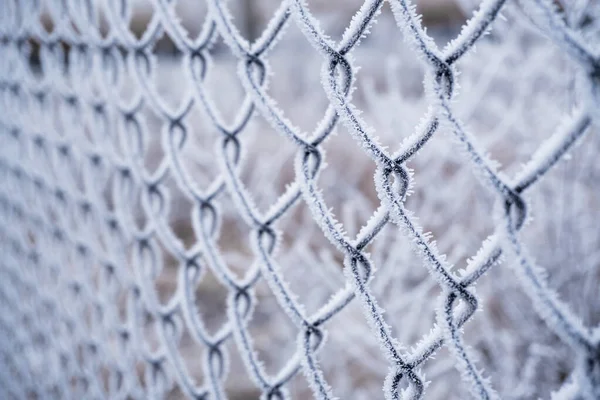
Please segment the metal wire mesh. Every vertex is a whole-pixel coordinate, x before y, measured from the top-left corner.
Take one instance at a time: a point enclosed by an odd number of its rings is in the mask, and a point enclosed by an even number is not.
[[[228,344],[233,342],[245,369],[265,399],[288,398],[288,383],[301,371],[317,399],[335,398],[319,361],[328,323],[335,324],[336,316],[351,302],[359,302],[389,367],[383,388],[385,399],[424,397],[427,385],[419,368],[444,345],[451,350],[463,379],[476,398],[489,399],[499,397],[467,351],[461,329],[479,307],[472,287],[508,251],[516,256],[515,272],[548,328],[572,347],[579,360],[573,379],[557,394],[558,398],[600,399],[600,334],[580,323],[548,285],[543,272],[530,258],[518,234],[528,215],[523,195],[578,142],[598,113],[600,58],[596,49],[582,38],[577,23],[565,20],[553,2],[544,0],[522,1],[527,15],[579,66],[582,85],[580,104],[533,155],[520,173],[511,178],[502,174],[454,112],[452,100],[456,89],[457,62],[481,39],[504,8],[506,0],[486,0],[453,41],[441,50],[427,34],[409,0],[389,0],[397,24],[425,69],[425,89],[431,104],[415,132],[392,152],[380,145],[352,102],[355,72],[350,53],[369,32],[385,1],[366,0],[337,43],[327,37],[303,0],[283,1],[260,36],[252,44],[239,35],[228,8],[219,0],[207,0],[208,13],[198,37],[190,40],[168,0],[154,0],[155,13],[140,38],[130,32],[131,4],[126,1],[56,1],[45,4],[55,27],[49,33],[41,24],[42,8],[37,0],[5,1],[0,26],[0,157],[1,273],[0,351],[4,365],[0,370],[1,398],[164,398],[175,384],[188,398],[227,398]],[[487,239],[459,276],[405,206],[413,176],[405,165],[442,128],[452,133],[468,164],[499,204],[495,233]],[[387,225],[394,225],[411,243],[441,290],[436,324],[413,349],[405,350],[394,336],[369,285],[376,269],[366,249]],[[309,314],[288,285],[275,255],[282,235],[276,228],[277,222],[303,201],[309,208],[315,223],[340,254],[347,283],[315,312]],[[311,133],[300,132],[284,115],[266,89],[269,79],[267,57],[288,24],[296,24],[322,57],[321,81],[329,103],[320,122]],[[381,204],[353,239],[335,219],[319,188],[318,175],[325,167],[323,146],[337,126],[342,124],[377,167],[373,181]],[[254,114],[262,116],[295,147],[293,180],[276,202],[262,212],[241,178],[242,137]],[[267,373],[248,327],[256,308],[255,286],[264,280],[297,330],[296,351],[275,373]],[[238,61],[238,71],[246,96],[233,119],[223,117],[205,87],[214,43],[219,35]],[[193,108],[201,108],[220,138],[212,163],[219,170],[210,183],[201,186],[182,160],[181,149],[192,134],[185,120]],[[232,271],[219,244],[223,197],[229,197],[250,232],[253,260],[240,275]],[[172,108],[151,83],[156,72],[154,45],[166,33],[179,52],[189,89]],[[215,332],[208,332],[197,305],[194,292],[208,268],[228,290],[226,322]],[[192,203],[193,244],[187,246],[168,223],[172,198],[183,196]],[[152,172],[146,165],[149,132],[142,108],[147,107],[160,117],[162,157]],[[177,344],[186,333],[203,349],[201,382],[191,377]],[[167,301],[162,301],[155,284],[168,251],[178,264],[177,289]],[[143,318],[155,319],[155,343],[150,346]],[[39,70],[31,70],[32,37],[39,48]],[[130,80],[131,98],[124,98],[113,89]],[[110,28],[102,34],[100,13]]]

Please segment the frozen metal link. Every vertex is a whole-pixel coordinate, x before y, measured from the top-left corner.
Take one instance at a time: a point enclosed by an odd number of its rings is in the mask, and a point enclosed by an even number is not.
[[[498,396],[467,353],[461,329],[478,307],[478,297],[469,289],[498,261],[507,246],[517,257],[516,271],[539,313],[557,335],[574,348],[579,356],[576,377],[582,399],[600,398],[599,335],[578,322],[531,261],[518,235],[528,213],[521,195],[551,169],[597,119],[600,100],[600,56],[562,16],[550,0],[521,1],[530,18],[580,66],[590,92],[583,103],[536,152],[520,174],[511,180],[500,173],[452,109],[458,61],[480,40],[503,9],[506,0],[485,0],[457,37],[441,50],[426,33],[409,0],[389,0],[398,26],[426,68],[425,87],[433,103],[416,131],[391,154],[378,144],[373,131],[359,115],[351,97],[355,76],[351,53],[372,26],[385,0],[366,0],[337,44],[326,36],[304,0],[283,0],[260,36],[251,44],[239,33],[223,0],[207,0],[208,12],[197,38],[190,39],[175,13],[175,0],[151,0],[155,13],[139,39],[130,30],[132,1],[47,0],[8,0],[0,16],[0,246],[0,357],[7,368],[0,370],[0,398],[165,398],[175,383],[189,399],[225,399],[229,340],[234,342],[248,372],[265,399],[289,399],[287,384],[302,370],[317,399],[334,399],[333,390],[326,380],[317,355],[327,339],[325,325],[357,297],[390,368],[383,387],[386,399],[420,399],[426,386],[417,369],[443,345],[448,345],[475,398],[492,399]],[[451,131],[477,176],[496,196],[504,211],[496,228],[459,278],[404,205],[412,176],[404,165],[441,129]],[[376,267],[365,249],[391,221],[415,244],[415,250],[441,288],[438,324],[409,353],[400,348],[369,285]],[[287,283],[275,256],[281,236],[276,223],[302,200],[308,205],[318,226],[343,257],[347,284],[312,314],[308,314]],[[290,122],[267,91],[269,75],[268,55],[289,23],[295,23],[323,58],[321,77],[329,103],[319,124],[309,133],[302,132]],[[374,181],[381,204],[355,238],[349,238],[324,200],[317,182],[325,163],[322,147],[340,121],[377,166]],[[296,147],[294,180],[274,204],[262,211],[240,177],[243,136],[253,115],[259,114]],[[280,306],[298,330],[296,353],[271,376],[265,371],[248,328],[256,304],[255,285],[264,278]],[[211,47],[220,35],[237,60],[239,77],[246,95],[231,122],[224,119],[204,84],[211,65]],[[202,109],[221,140],[216,153],[218,173],[202,188],[182,161],[182,148],[194,133],[185,121],[195,107]],[[229,195],[249,229],[254,258],[241,278],[230,269],[217,243],[221,229],[221,198]],[[173,108],[152,84],[157,73],[155,43],[166,33],[181,54],[181,66],[191,87]],[[208,267],[228,290],[226,322],[212,334],[206,329],[194,293]],[[172,197],[185,195],[193,204],[191,221],[196,241],[187,248],[168,223]],[[144,163],[150,138],[143,111],[146,107],[161,120],[161,146],[165,154],[153,172]],[[195,382],[177,345],[185,330],[204,351],[202,382]],[[165,251],[175,257],[178,267],[176,291],[162,303],[155,282],[163,268]],[[39,48],[40,71],[34,72],[29,64],[33,40]],[[131,83],[131,99],[126,101],[112,88]],[[48,33],[41,23],[43,4],[55,28]],[[155,341],[148,339],[147,318],[152,318]],[[100,13],[105,16],[111,29],[102,34]],[[166,185],[171,176],[177,187]]]

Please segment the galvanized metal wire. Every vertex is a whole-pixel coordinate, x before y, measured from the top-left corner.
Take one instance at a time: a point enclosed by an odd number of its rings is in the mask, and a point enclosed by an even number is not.
[[[284,0],[256,41],[248,42],[234,26],[229,8],[220,0],[207,0],[208,13],[198,38],[189,39],[169,0],[153,0],[154,14],[141,38],[130,31],[131,5],[127,1],[107,0],[99,3],[71,0],[45,2],[55,28],[49,33],[40,22],[42,8],[37,0],[4,1],[0,25],[0,299],[0,358],[0,393],[2,398],[163,398],[174,384],[192,399],[226,399],[227,343],[234,342],[246,370],[266,400],[289,398],[287,383],[302,371],[316,399],[336,398],[320,366],[319,354],[324,342],[326,324],[351,302],[359,302],[390,367],[382,389],[386,399],[426,397],[426,384],[418,369],[444,345],[448,346],[475,398],[498,398],[486,375],[477,368],[467,349],[461,329],[478,308],[478,299],[471,288],[508,251],[516,257],[515,272],[540,315],[551,329],[579,355],[575,381],[564,387],[565,398],[600,399],[600,347],[598,330],[583,326],[548,284],[540,267],[534,264],[518,234],[529,213],[522,195],[549,171],[583,135],[598,115],[600,92],[600,55],[561,14],[550,0],[522,1],[524,10],[579,67],[588,94],[514,178],[503,175],[452,109],[458,62],[480,40],[505,7],[506,0],[485,0],[455,39],[442,49],[427,35],[409,0],[389,0],[398,26],[426,71],[426,89],[432,103],[413,135],[392,151],[380,146],[352,100],[355,71],[350,55],[369,30],[385,1],[366,0],[338,43],[328,38],[303,0]],[[459,277],[404,204],[413,177],[405,165],[441,128],[450,130],[471,168],[495,197],[502,212],[496,221],[496,228]],[[396,340],[369,284],[376,267],[365,249],[388,223],[408,238],[441,289],[436,325],[414,348],[407,350]],[[347,284],[315,313],[308,313],[289,286],[274,254],[281,236],[276,223],[301,201],[309,207],[315,222],[342,257]],[[284,115],[268,92],[268,55],[288,24],[296,24],[323,59],[321,78],[329,104],[320,123],[310,132],[301,132]],[[354,238],[349,237],[333,215],[320,190],[317,177],[325,165],[322,145],[338,125],[344,125],[377,168],[373,179],[381,205]],[[258,210],[255,198],[240,177],[241,140],[250,119],[258,113],[296,148],[294,181],[268,210]],[[283,311],[298,329],[296,352],[277,373],[267,373],[253,343],[248,326],[256,304],[255,285],[265,279]],[[231,121],[223,117],[205,87],[213,43],[219,35],[236,58],[246,97]],[[220,171],[209,185],[201,186],[182,160],[181,150],[191,134],[185,122],[190,110],[200,107],[222,139],[214,162]],[[228,195],[250,231],[254,260],[241,277],[231,271],[217,243],[222,215],[220,201]],[[156,73],[154,45],[166,33],[182,56],[181,63],[189,89],[173,108],[160,96],[152,82]],[[208,268],[228,291],[227,322],[215,333],[208,332],[195,304],[194,291]],[[194,244],[186,247],[169,226],[170,198],[184,195],[193,205]],[[148,171],[144,161],[149,133],[141,108],[149,107],[162,120],[161,141],[164,155],[155,171]],[[184,331],[204,348],[203,380],[196,383],[184,364],[177,343]],[[154,282],[162,267],[162,252],[173,254],[178,264],[177,290],[166,303],[160,301]],[[142,320],[145,311],[156,320],[158,344],[154,350],[147,345]],[[30,67],[32,37],[39,47],[40,69],[36,74]],[[131,80],[132,97],[124,100],[112,88]],[[126,292],[125,319],[121,316],[115,295]],[[145,363],[143,382],[134,370],[139,359]],[[101,34],[99,13],[109,22],[108,34]],[[167,176],[175,179],[176,187],[166,185]],[[142,226],[135,220],[141,213],[146,217]]]

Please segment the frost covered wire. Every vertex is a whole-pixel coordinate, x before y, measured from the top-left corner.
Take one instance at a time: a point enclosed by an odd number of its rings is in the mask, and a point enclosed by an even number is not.
[[[427,34],[409,0],[389,0],[399,29],[426,69],[425,87],[431,105],[416,129],[393,153],[382,147],[352,101],[356,69],[350,54],[369,33],[385,1],[366,0],[337,43],[327,37],[304,0],[284,0],[257,39],[251,43],[240,34],[224,1],[207,0],[208,14],[196,39],[190,39],[179,21],[173,0],[152,0],[155,13],[139,39],[129,30],[133,3],[115,0],[101,2],[10,0],[0,22],[0,197],[1,276],[0,353],[7,367],[0,372],[0,387],[5,397],[112,398],[165,398],[175,384],[190,399],[225,399],[229,364],[228,344],[232,342],[263,399],[289,399],[289,384],[302,371],[316,399],[335,399],[335,386],[328,382],[318,357],[327,337],[326,327],[356,297],[389,365],[383,392],[387,399],[418,399],[426,396],[427,383],[419,368],[446,344],[475,398],[490,399],[499,397],[468,351],[461,329],[480,306],[471,286],[496,264],[507,247],[518,258],[515,267],[524,288],[549,328],[577,352],[579,363],[572,379],[560,393],[585,399],[600,398],[600,333],[583,325],[554,292],[518,237],[527,215],[523,193],[551,169],[598,118],[600,83],[600,57],[548,0],[524,1],[527,13],[581,68],[586,94],[581,106],[569,115],[513,180],[503,175],[454,111],[457,64],[491,28],[505,6],[505,0],[485,0],[456,38],[441,50]],[[413,175],[405,164],[440,130],[449,131],[477,176],[503,206],[495,234],[486,240],[460,276],[405,206]],[[441,289],[436,326],[409,352],[395,337],[370,285],[377,267],[366,249],[389,222],[399,227]],[[308,313],[284,275],[276,257],[282,234],[275,225],[298,204],[305,201],[316,223],[343,258],[346,284],[315,312]],[[319,124],[309,134],[292,125],[267,90],[269,79],[268,56],[291,22],[297,25],[322,58],[321,81],[329,103]],[[377,166],[374,178],[380,205],[355,238],[350,238],[326,202],[317,180],[326,162],[322,145],[341,124]],[[296,148],[294,180],[274,203],[262,211],[241,177],[243,153],[242,139],[254,115],[260,115]],[[263,279],[298,332],[295,353],[274,373],[267,372],[248,326],[257,304],[256,286]],[[224,118],[205,85],[212,64],[211,49],[219,36],[236,59],[245,97],[231,121]],[[183,160],[183,148],[195,131],[189,128],[188,117],[195,108],[202,109],[219,138],[216,153],[218,173],[203,187]],[[250,232],[253,257],[241,277],[232,269],[219,245],[223,197],[228,195]],[[173,106],[166,101],[155,86],[157,57],[153,46],[166,34],[180,53],[187,89]],[[227,290],[227,321],[214,332],[208,331],[194,295],[208,268]],[[182,195],[192,203],[193,245],[186,246],[169,223],[172,199]],[[145,163],[151,137],[144,109],[149,109],[161,120],[161,145],[164,155],[152,171]],[[172,254],[178,265],[176,290],[164,303],[155,284],[165,266],[164,253]],[[202,381],[197,381],[177,346],[185,332],[202,349]],[[39,45],[40,71],[34,72],[29,64],[31,39]],[[130,80],[131,96],[126,99],[110,88],[118,87]],[[48,15],[55,24],[49,33],[39,21]],[[154,319],[151,344],[143,319]],[[100,14],[111,28],[102,34]],[[115,304],[118,292],[125,293],[124,304]],[[134,372],[141,361],[143,377]]]

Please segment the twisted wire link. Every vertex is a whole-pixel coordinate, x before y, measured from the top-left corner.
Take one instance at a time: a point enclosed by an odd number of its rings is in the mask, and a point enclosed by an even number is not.
[[[583,327],[548,285],[518,236],[528,214],[523,193],[547,173],[598,119],[600,84],[600,56],[564,19],[549,0],[523,1],[527,13],[580,67],[589,93],[512,180],[504,176],[453,111],[458,61],[484,36],[505,5],[506,0],[485,0],[455,39],[441,50],[423,29],[413,6],[408,0],[389,0],[398,26],[426,69],[425,88],[431,104],[421,124],[392,154],[381,146],[351,100],[356,76],[351,53],[371,29],[385,1],[366,0],[337,44],[326,36],[304,0],[284,0],[257,39],[249,43],[237,30],[230,11],[222,0],[207,0],[208,11],[197,38],[190,39],[175,13],[175,1],[153,0],[154,14],[140,38],[131,33],[132,2],[113,0],[99,2],[68,0],[43,2],[55,28],[48,33],[40,22],[43,9],[39,0],[9,0],[0,25],[0,121],[0,216],[2,298],[0,354],[7,367],[0,375],[1,391],[15,398],[164,398],[175,384],[189,399],[227,398],[225,383],[229,367],[227,344],[233,341],[247,372],[265,399],[289,399],[288,383],[302,370],[316,398],[335,399],[317,357],[326,340],[325,325],[357,297],[390,368],[383,387],[386,399],[422,399],[427,385],[418,368],[446,343],[474,396],[485,400],[499,397],[468,353],[461,329],[480,306],[471,288],[498,261],[507,246],[517,258],[516,269],[525,290],[549,328],[576,350],[579,357],[575,378],[580,399],[600,397],[600,330]],[[494,235],[487,239],[459,276],[405,206],[413,175],[405,165],[439,130],[451,132],[477,176],[496,197],[502,209]],[[409,352],[395,338],[370,286],[376,267],[365,249],[390,221],[400,228],[441,288],[436,326]],[[275,257],[281,236],[276,223],[304,200],[318,226],[343,257],[346,284],[313,314],[308,314],[288,284]],[[321,79],[329,103],[320,122],[311,133],[302,132],[290,122],[267,91],[269,76],[268,55],[291,22],[296,24],[323,59]],[[381,205],[352,240],[326,204],[317,180],[326,163],[322,146],[340,122],[376,165],[374,182]],[[254,115],[259,115],[295,147],[295,179],[266,211],[258,210],[256,199],[241,179],[243,137]],[[257,303],[256,286],[263,278],[298,333],[296,351],[272,376],[265,371],[248,326]],[[246,95],[231,121],[226,121],[206,87],[213,43],[220,36],[237,60],[239,78]],[[216,154],[218,171],[203,188],[183,161],[183,147],[195,132],[186,120],[195,108],[200,108],[219,138]],[[232,198],[236,211],[249,228],[254,259],[241,277],[231,269],[217,243],[221,230],[223,196]],[[190,86],[172,107],[155,87],[157,61],[154,46],[166,34],[181,55],[180,65]],[[194,294],[208,268],[227,290],[227,320],[213,334],[207,330]],[[169,224],[172,199],[184,195],[192,204],[191,221],[196,241],[187,247]],[[152,172],[146,165],[150,138],[145,109],[161,119],[160,144],[164,154]],[[203,350],[201,383],[196,381],[178,346],[185,331]],[[177,260],[177,287],[164,303],[155,283],[165,266],[164,252]],[[29,65],[32,37],[39,47],[40,71],[35,73]],[[123,99],[115,89],[131,79],[130,100]],[[100,13],[109,21],[110,29],[102,33]],[[118,293],[125,293],[125,302],[117,303]]]

